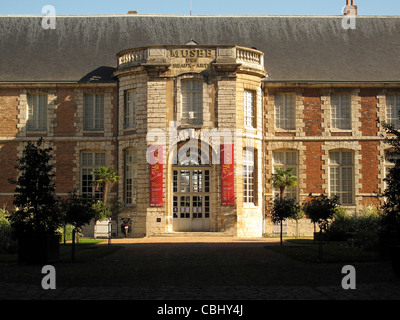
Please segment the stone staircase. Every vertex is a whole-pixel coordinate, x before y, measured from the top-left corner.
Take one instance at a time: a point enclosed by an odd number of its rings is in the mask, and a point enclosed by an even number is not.
[[[232,238],[235,236],[234,235],[222,232],[172,232],[170,233],[163,233],[147,236],[152,238],[157,237],[185,237],[189,238],[204,237],[225,237]]]

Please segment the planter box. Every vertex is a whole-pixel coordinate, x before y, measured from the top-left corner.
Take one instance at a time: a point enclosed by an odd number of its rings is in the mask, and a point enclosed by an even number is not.
[[[31,264],[41,264],[45,265],[51,263],[57,262],[59,260],[60,250],[60,235],[55,235],[53,236],[39,236],[25,237],[18,239],[18,262],[22,264],[22,263]]]

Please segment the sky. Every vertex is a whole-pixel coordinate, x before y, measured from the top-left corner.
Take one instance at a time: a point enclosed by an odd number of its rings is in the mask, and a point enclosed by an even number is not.
[[[11,15],[26,14],[42,14],[42,8],[47,5],[51,5],[55,8],[56,14],[64,15],[73,14],[125,14],[131,10],[138,11],[139,14],[170,14],[189,15],[192,7],[192,15],[285,15],[340,15],[347,0],[142,0],[138,1],[134,0],[0,0],[0,15],[13,14]],[[358,10],[358,15],[400,15],[400,0],[355,0]]]

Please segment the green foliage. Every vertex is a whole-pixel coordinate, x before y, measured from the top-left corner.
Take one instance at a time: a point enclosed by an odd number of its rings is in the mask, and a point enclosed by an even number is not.
[[[272,202],[272,206],[270,212],[272,221],[275,223],[281,223],[281,233],[280,237],[282,246],[282,221],[288,218],[297,218],[300,214],[301,210],[301,206],[293,199],[284,198],[278,197],[280,198],[275,198]]]
[[[73,226],[76,230],[80,229],[84,225],[90,223],[91,220],[95,218],[97,212],[95,208],[95,204],[94,200],[83,197],[74,192],[69,194],[69,197],[62,201],[61,207],[64,214],[65,223]]]
[[[272,174],[272,183],[273,187],[278,188],[279,188],[280,192],[280,198],[283,198],[283,196],[285,189],[290,188],[295,188],[297,185],[297,177],[293,175],[293,168],[289,168],[285,170],[279,168],[275,168],[275,173]]]
[[[12,228],[10,223],[7,218],[8,214],[8,212],[4,209],[0,209],[0,252],[14,253],[17,249],[17,243],[12,238]]]
[[[105,203],[101,201],[98,201],[93,204],[93,208],[95,212],[94,217],[95,221],[99,221],[106,220],[110,217],[112,213],[111,212],[109,203]]]
[[[370,206],[365,206],[359,215],[348,215],[345,210],[341,208],[334,214],[332,222],[327,231],[331,240],[338,240],[347,241],[350,245],[370,251],[374,251],[378,249],[378,231],[382,219],[378,212],[377,208]]]
[[[52,235],[56,234],[57,229],[62,225],[63,219],[59,211],[58,204],[55,194],[54,174],[52,172],[54,166],[50,163],[53,161],[52,148],[44,148],[42,137],[35,143],[28,142],[23,152],[23,156],[19,159],[16,168],[20,173],[18,180],[9,182],[17,185],[14,197],[14,205],[16,208],[9,219],[17,237],[24,235]]]
[[[392,155],[398,156],[394,167],[389,172],[385,180],[387,185],[383,195],[385,202],[382,208],[383,212],[382,227],[382,231],[386,233],[397,232],[395,233],[400,234],[400,131],[396,129],[391,125],[383,123],[383,127],[390,136],[384,140],[394,148]]]
[[[118,182],[119,178],[118,176],[112,168],[100,167],[91,173],[95,176],[95,180],[94,185],[97,188],[102,187],[103,189],[103,203],[107,203],[107,194],[109,185]]]
[[[303,205],[304,211],[310,218],[312,222],[318,224],[321,230],[326,230],[331,222],[334,215],[337,211],[338,203],[338,197],[336,196],[330,198],[323,194],[317,196],[313,196],[310,194],[309,196],[310,200]]]
[[[275,198],[272,202],[272,206],[270,211],[271,215],[271,218],[274,223],[283,221],[284,220],[288,218],[293,218],[293,219],[301,214],[301,208],[299,204],[293,199],[283,198]]]

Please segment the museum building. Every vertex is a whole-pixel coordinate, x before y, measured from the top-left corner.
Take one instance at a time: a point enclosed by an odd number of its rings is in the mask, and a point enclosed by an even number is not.
[[[56,193],[63,197],[75,189],[85,196],[101,198],[101,191],[94,188],[92,171],[100,166],[113,167],[121,177],[110,193],[111,198],[118,198],[124,206],[120,218],[134,218],[131,237],[158,235],[180,232],[212,232],[241,237],[257,237],[274,234],[278,230],[267,215],[270,201],[279,192],[271,187],[271,175],[275,168],[293,168],[298,180],[298,187],[286,191],[286,195],[303,203],[310,193],[338,195],[342,206],[351,214],[359,212],[367,205],[379,206],[387,170],[393,165],[390,158],[385,156],[390,147],[383,142],[385,133],[379,122],[385,120],[399,127],[400,91],[399,47],[400,17],[354,16],[356,28],[345,28],[342,20],[348,16],[176,16],[128,14],[89,16],[57,16],[55,29],[45,29],[42,24],[43,16],[0,16],[1,40],[0,71],[0,206],[12,207],[14,186],[7,182],[17,176],[15,165],[27,142],[43,137],[47,145],[53,147]],[[307,218],[300,222],[300,235],[312,234],[314,227]],[[288,222],[286,232],[293,235],[294,227]],[[118,230],[120,221],[114,222],[113,230]]]

